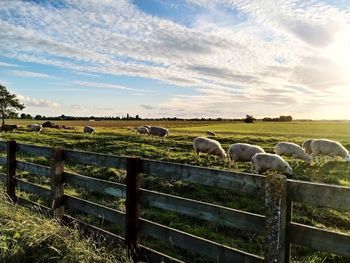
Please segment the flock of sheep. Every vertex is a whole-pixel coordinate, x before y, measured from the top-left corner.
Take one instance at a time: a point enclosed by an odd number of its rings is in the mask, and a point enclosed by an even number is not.
[[[288,142],[278,142],[274,148],[275,154],[266,153],[261,146],[244,143],[236,143],[231,145],[228,151],[228,156],[230,159],[230,166],[234,164],[238,161],[246,162],[251,161],[251,171],[254,173],[260,173],[269,170],[279,171],[292,176],[293,171],[290,165],[281,156],[289,156],[297,159],[301,159],[310,164],[314,158],[318,163],[318,155],[327,155],[333,157],[339,156],[350,162],[350,155],[346,148],[338,142],[326,139],[309,139],[303,143],[302,147],[294,143]],[[227,154],[218,141],[216,140],[204,137],[198,137],[194,139],[193,144],[194,149],[198,156],[200,152],[212,155],[217,156],[223,159],[227,158]]]
[[[274,150],[275,154],[266,153],[261,146],[244,143],[235,143],[230,146],[227,154],[218,141],[207,137],[196,137],[193,142],[193,147],[198,157],[200,153],[217,156],[223,159],[230,158],[229,166],[235,165],[237,169],[237,162],[251,162],[251,172],[256,173],[260,173],[268,170],[279,171],[292,176],[293,171],[290,165],[281,156],[289,156],[294,158],[303,160],[310,164],[314,159],[318,162],[318,155],[327,155],[333,157],[339,156],[350,162],[350,155],[346,148],[338,142],[326,139],[308,139],[300,146],[294,143],[288,142],[280,142],[275,145]],[[163,137],[169,135],[169,129],[162,127],[145,125],[134,129],[137,133]],[[40,124],[31,124],[27,126],[31,132],[41,132],[44,126]],[[84,133],[92,134],[95,132],[95,128],[86,125],[83,129]],[[7,125],[0,128],[4,131],[12,131],[18,127],[15,125]],[[215,136],[214,132],[208,131],[207,134],[211,136]]]

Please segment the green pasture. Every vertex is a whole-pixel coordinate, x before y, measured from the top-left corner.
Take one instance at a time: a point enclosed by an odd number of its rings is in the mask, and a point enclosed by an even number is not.
[[[12,139],[23,143],[50,146],[57,146],[65,148],[113,154],[123,156],[139,156],[146,158],[237,171],[250,172],[250,163],[239,163],[237,169],[228,167],[227,161],[209,157],[203,154],[198,159],[193,151],[192,140],[198,136],[206,136],[206,130],[217,132],[216,138],[222,145],[226,151],[232,143],[241,142],[257,144],[261,146],[268,152],[272,152],[275,144],[280,141],[290,141],[300,144],[307,138],[326,138],[338,140],[348,149],[350,149],[350,122],[344,121],[322,121],[281,123],[259,122],[252,124],[224,121],[165,121],[157,122],[135,121],[55,121],[56,124],[74,126],[75,130],[44,129],[42,133],[34,133],[27,131],[26,125],[30,123],[41,123],[36,121],[11,120],[7,123],[15,123],[20,126],[18,130],[12,133],[1,133],[1,140],[8,140]],[[142,217],[224,244],[261,255],[263,250],[261,237],[186,217],[152,208],[142,208]],[[263,200],[236,194],[231,191],[195,185],[181,181],[159,179],[151,176],[143,176],[141,186],[148,189],[208,202],[246,211],[264,214]],[[307,165],[302,161],[286,158],[293,168],[294,172],[292,179],[333,184],[345,186],[350,186],[350,165],[341,159],[324,159],[318,164]],[[332,230],[350,233],[350,217],[348,213],[327,209],[296,204],[293,221]],[[123,183],[125,179],[125,172],[109,168],[101,168],[79,165],[66,165],[67,170],[90,176]],[[349,262],[342,258],[334,255],[314,251],[301,247],[293,247],[293,259],[297,262]],[[81,189],[67,188],[67,193],[78,196],[115,208],[124,209],[124,200],[114,200],[93,194]],[[170,248],[165,244],[149,239],[144,239],[148,245],[181,258],[189,262],[205,262],[204,259],[197,258],[183,251]],[[147,124],[168,127],[170,132],[168,137],[162,138],[136,134],[132,129]],[[49,182],[24,173],[19,175],[27,180],[49,186]],[[42,157],[19,157],[42,165],[49,165],[49,161]],[[82,134],[83,125],[90,125],[96,128],[96,133],[92,135]],[[106,225],[109,230],[118,231],[115,227]]]

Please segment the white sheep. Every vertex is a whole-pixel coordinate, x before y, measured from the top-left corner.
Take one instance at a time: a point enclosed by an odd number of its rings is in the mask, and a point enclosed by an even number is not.
[[[85,132],[83,133],[93,134],[95,132],[95,128],[94,128],[90,126],[85,126],[83,131]]]
[[[228,154],[230,158],[230,165],[231,167],[234,163],[236,168],[237,168],[237,163],[235,162],[239,161],[246,162],[251,161],[252,157],[257,153],[265,153],[264,148],[263,150],[260,146],[244,143],[236,143],[231,145],[229,149]]]
[[[275,153],[280,156],[289,156],[293,157],[297,159],[301,159],[308,163],[311,163],[311,157],[307,154],[303,148],[298,145],[294,143],[288,142],[280,142],[278,143],[277,143],[274,149]]]
[[[147,134],[161,137],[165,137],[167,136],[169,132],[167,128],[165,128],[157,126],[150,126],[149,131],[149,133]]]
[[[292,175],[293,171],[289,164],[280,156],[276,154],[262,153],[258,153],[253,156],[252,161],[251,171],[254,173],[258,174],[265,171],[269,170],[278,171],[285,173],[288,175]]]
[[[339,156],[350,162],[350,156],[348,150],[342,145],[339,142],[326,139],[316,139],[312,141],[310,146],[312,154],[311,155],[312,159],[317,158],[318,155],[327,155],[332,157]]]
[[[308,139],[304,141],[302,145],[302,147],[305,151],[306,153],[310,155],[312,153],[311,150],[310,146],[312,141],[314,140],[312,139]]]
[[[148,128],[144,126],[141,126],[137,128],[136,131],[141,134],[148,134],[149,133],[149,129]]]
[[[41,132],[43,128],[41,124],[31,124],[27,126],[30,130],[30,131],[35,132]]]
[[[194,139],[193,144],[194,149],[198,157],[200,152],[209,154],[208,155],[208,156],[211,155],[218,156],[223,159],[225,159],[227,155],[219,142],[215,140],[204,137],[198,137]]]

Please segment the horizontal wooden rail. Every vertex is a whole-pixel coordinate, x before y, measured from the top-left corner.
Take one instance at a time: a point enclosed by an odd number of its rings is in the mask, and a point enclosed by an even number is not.
[[[122,169],[126,169],[126,157],[120,157],[113,155],[105,154],[101,154],[89,152],[68,150],[64,150],[64,159],[71,162],[85,164],[90,165],[94,165],[98,166],[115,168]]]
[[[262,234],[265,226],[265,220],[264,216],[224,207],[216,205],[170,195],[148,190],[141,189],[140,194],[140,201],[142,204],[170,211],[215,223],[246,231]],[[96,192],[102,194],[106,194],[114,197],[125,198],[126,192],[126,186],[122,184],[107,181],[95,178],[69,173],[64,173],[65,182],[76,186],[83,187],[90,191]]]
[[[249,253],[245,252],[220,244],[199,237],[159,224],[144,219],[140,219],[140,233],[157,239],[169,242],[174,246],[181,248],[199,255],[205,256],[210,258],[218,262],[263,262],[263,258]]]
[[[41,197],[46,199],[50,199],[52,196],[51,190],[35,184],[19,179],[16,179],[17,185],[18,186],[20,190],[27,192],[33,193]]]
[[[26,171],[36,175],[48,177],[50,177],[51,173],[50,167],[45,166],[32,163],[29,162],[19,161],[17,159],[16,164],[16,168],[20,170]]]
[[[288,180],[287,186],[288,188],[288,197],[291,201],[305,203],[312,205],[325,207],[343,210],[350,211],[350,188],[333,185],[317,183],[304,182],[292,180]]]
[[[89,201],[67,195],[64,195],[64,203],[66,207],[72,209],[80,211],[93,216],[99,217],[109,222],[114,223],[121,227],[121,228],[124,232],[125,213],[122,212],[117,210],[100,205]]]
[[[232,209],[217,205],[193,200],[143,189],[140,192],[140,202],[149,206],[175,212],[181,214],[208,221],[209,222],[227,226],[237,229],[262,234],[265,228],[265,217],[261,215],[246,212],[239,210]]]
[[[289,238],[292,243],[312,248],[316,250],[328,252],[340,255],[345,257],[350,258],[350,235],[343,234],[320,229],[300,224],[295,223],[291,223],[288,228],[288,232]]]
[[[125,198],[126,196],[126,186],[123,184],[116,183],[104,180],[91,177],[84,176],[82,175],[65,172],[64,174],[64,178],[65,182],[74,186],[82,187],[87,189],[87,190],[102,194],[106,194],[114,197]]]
[[[143,173],[160,177],[167,178],[181,179],[190,182],[208,186],[217,187],[228,189],[257,196],[264,196],[265,176],[256,175],[247,173],[234,173],[234,172],[205,168],[194,166],[174,163],[148,160],[142,160],[143,168]]]
[[[4,165],[3,166],[7,165],[7,158],[5,157],[0,157],[0,165]]]
[[[22,143],[18,143],[17,146],[17,151],[18,153],[31,155],[38,156],[42,156],[48,158],[52,157],[51,156],[51,148],[49,147],[40,146],[23,144]]]
[[[124,238],[96,226],[89,224],[78,219],[68,215],[64,215],[63,222],[67,225],[73,224],[74,227],[78,227],[81,233],[85,234],[89,237],[93,236],[97,236],[104,237],[108,241],[111,246],[115,244],[120,246],[124,246]],[[141,244],[140,246],[141,253],[146,262],[153,262],[176,263],[184,263],[183,261],[179,260],[147,247]],[[50,214],[50,208],[47,207],[40,204],[18,196],[18,203],[27,207],[33,209],[37,211],[44,212],[48,215]]]

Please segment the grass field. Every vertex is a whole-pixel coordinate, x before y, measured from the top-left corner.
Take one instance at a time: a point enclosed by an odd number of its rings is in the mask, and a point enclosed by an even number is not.
[[[276,123],[269,123],[259,122],[251,124],[223,121],[168,121],[151,122],[139,121],[57,121],[56,124],[75,126],[76,130],[66,130],[46,129],[40,134],[27,132],[25,126],[36,121],[11,120],[7,122],[21,125],[18,131],[11,133],[1,133],[2,140],[13,139],[24,143],[51,146],[59,146],[65,148],[83,150],[127,156],[135,155],[147,158],[238,171],[250,172],[250,163],[239,163],[238,169],[229,168],[227,162],[204,156],[198,159],[195,156],[192,145],[193,139],[198,136],[204,136],[207,130],[211,130],[217,133],[216,139],[220,141],[224,149],[228,149],[231,143],[244,142],[257,144],[263,147],[267,152],[272,152],[275,144],[280,141],[290,141],[300,144],[307,138],[328,138],[338,140],[350,150],[350,121],[327,121]],[[179,215],[155,209],[142,208],[142,216],[160,223],[221,243],[261,255],[263,250],[261,237],[237,231]],[[142,181],[142,187],[163,192],[252,212],[263,214],[264,210],[263,201],[242,195],[238,195],[228,190],[215,189],[172,180],[162,180],[149,176],[143,176]],[[342,160],[329,160],[316,164],[308,165],[302,162],[287,158],[294,170],[293,179],[334,184],[346,186],[350,186],[350,165]],[[297,204],[295,208],[294,221],[314,226],[350,233],[350,214],[327,209]],[[119,182],[124,182],[125,172],[113,169],[81,166],[67,166],[68,169],[82,174]],[[297,262],[348,262],[342,258],[300,247],[293,247],[293,259]],[[170,133],[167,138],[158,138],[137,134],[129,129],[146,124],[169,127]],[[77,189],[68,189],[69,194],[80,196],[115,208],[124,209],[123,200],[112,200]],[[148,244],[164,251],[181,257],[187,261],[200,262],[205,261],[152,240],[146,239]],[[81,132],[84,125],[90,125],[96,127],[96,135],[86,135]],[[50,185],[46,180],[34,178],[27,174],[20,174],[23,178],[43,184]],[[38,157],[29,160],[41,164],[48,165],[49,161],[44,158]]]

